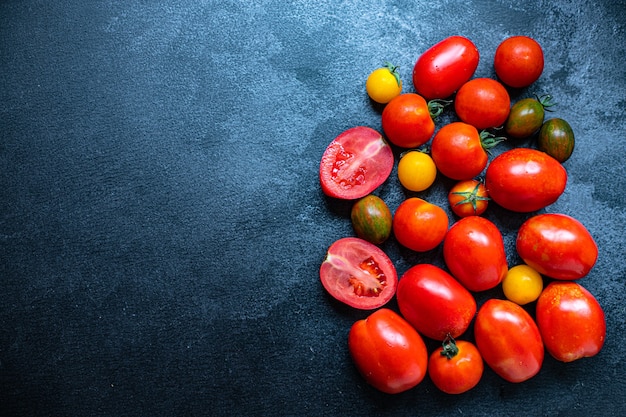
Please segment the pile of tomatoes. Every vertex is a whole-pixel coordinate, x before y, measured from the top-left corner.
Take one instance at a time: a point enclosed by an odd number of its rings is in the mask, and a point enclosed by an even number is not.
[[[381,119],[384,135],[368,126],[356,126],[341,133],[327,146],[320,163],[320,184],[326,196],[352,202],[351,221],[356,235],[337,240],[328,249],[319,271],[322,285],[334,298],[354,308],[373,311],[366,319],[355,322],[348,334],[348,347],[357,369],[369,384],[386,393],[399,393],[413,388],[428,375],[441,391],[455,395],[469,390],[479,384],[485,364],[506,381],[517,383],[530,379],[540,371],[546,351],[558,361],[569,362],[598,354],[604,344],[606,325],[603,309],[593,295],[576,281],[588,275],[598,258],[598,246],[585,226],[570,215],[538,212],[556,201],[566,189],[568,173],[562,164],[574,151],[574,134],[567,121],[556,118],[545,120],[545,112],[552,105],[551,97],[524,98],[512,104],[508,89],[529,87],[543,73],[544,57],[540,44],[528,36],[515,36],[505,39],[496,49],[493,63],[497,78],[473,78],[479,62],[478,48],[466,37],[452,36],[427,49],[416,61],[412,73],[415,92],[405,93],[396,67],[389,64],[372,72],[365,83],[369,97],[384,106]],[[404,189],[418,193],[431,187],[438,173],[454,181],[447,199],[455,218],[451,225],[445,209],[417,196],[405,197],[393,214],[385,202],[373,192],[389,178],[395,163],[393,144],[400,150],[397,177]],[[517,230],[516,251],[523,263],[509,267],[501,230],[483,215],[490,201],[508,210],[531,216]],[[413,265],[399,278],[393,262],[379,246],[393,235],[399,244],[417,253],[441,248],[445,268],[426,263]],[[535,146],[515,146],[491,159],[488,151],[504,139],[533,138]],[[490,298],[479,306],[474,294],[501,286],[505,299]],[[451,105],[458,120],[436,128],[437,116]],[[429,353],[427,349],[424,338],[442,342],[439,348]],[[474,342],[463,338],[473,321]],[[399,312],[384,306],[395,296]],[[529,314],[528,303],[535,303],[534,314]]]

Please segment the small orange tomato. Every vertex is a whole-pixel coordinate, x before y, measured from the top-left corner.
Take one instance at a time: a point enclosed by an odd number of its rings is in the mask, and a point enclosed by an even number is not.
[[[485,186],[481,181],[475,180],[465,180],[457,183],[453,186],[448,195],[448,201],[453,212],[460,217],[465,217],[473,215],[477,216],[482,214],[487,210],[489,198],[487,190]]]
[[[416,197],[411,197],[402,202],[397,208],[393,218],[393,225],[394,235],[400,244],[416,252],[423,252],[431,250],[438,246],[443,241],[448,229],[449,221],[446,213],[441,207]]]
[[[441,347],[435,350],[430,356],[428,366],[428,370],[429,376],[436,387],[447,394],[460,394],[468,391],[476,386],[479,382],[482,376],[484,370],[484,366],[482,358],[476,346],[470,342],[459,340],[455,341],[453,337],[447,337],[443,342]]]

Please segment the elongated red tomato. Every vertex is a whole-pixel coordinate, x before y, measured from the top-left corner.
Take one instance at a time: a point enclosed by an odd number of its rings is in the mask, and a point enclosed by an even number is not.
[[[448,231],[444,239],[443,248],[444,259],[448,268],[452,275],[471,291],[482,291],[493,288],[503,280],[508,271],[508,267],[502,234],[494,223],[485,218],[478,216],[468,216],[457,221]]]
[[[383,306],[395,295],[398,280],[396,270],[392,262],[386,254],[377,246],[362,239],[353,237],[346,237],[338,240],[331,245],[320,268],[320,279],[322,284],[332,297],[352,307],[365,310],[370,310]]]
[[[476,317],[474,328],[476,343],[484,361],[498,375],[509,382],[518,383],[528,380],[540,371],[544,358],[544,346],[538,327],[530,315],[520,306],[508,300],[490,299],[481,306]]]
[[[350,330],[348,338],[348,345],[351,356],[359,372],[370,385],[385,393],[394,394],[409,390],[419,384],[426,376],[428,356],[425,344],[418,332],[398,314],[389,309],[384,308],[372,313],[367,319],[355,322]]]
[[[492,160],[486,171],[485,182],[490,198],[499,205],[509,210],[517,212],[530,212],[539,210],[553,203],[561,196],[565,189],[567,181],[567,173],[564,167],[556,160],[544,152],[528,148],[515,148],[504,152]]]
[[[450,96],[472,77],[479,63],[479,51],[472,41],[462,36],[452,36],[443,40],[426,50],[417,60],[413,69],[413,81],[416,92],[428,100],[435,99],[444,99]]]
[[[385,107],[382,113],[382,128],[388,140],[392,143],[403,148],[417,148],[427,142],[433,134],[435,129],[435,125],[427,102],[422,96],[414,93],[404,93],[392,99]]]
[[[592,236],[582,223],[570,216],[556,213],[545,213],[531,217],[520,226],[516,241],[516,249],[521,258],[530,266],[542,274],[555,279],[564,280],[574,280],[586,276],[596,263],[598,256],[598,248]]]
[[[370,127],[358,126],[347,130],[336,137],[327,147],[321,159],[319,173],[322,190],[327,195],[331,197],[350,200],[364,197],[373,191],[388,178],[393,168],[394,162],[393,152],[388,144],[383,138],[380,133]]]
[[[425,336],[437,340],[442,341],[449,335],[455,339],[466,331],[476,311],[476,303],[472,294],[447,272],[433,264],[418,264],[408,269],[401,278],[397,290],[397,302],[401,313],[412,326]]]

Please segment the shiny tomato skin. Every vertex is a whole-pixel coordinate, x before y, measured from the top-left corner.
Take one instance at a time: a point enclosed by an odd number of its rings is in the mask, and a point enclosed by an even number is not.
[[[486,169],[485,182],[490,198],[499,205],[509,210],[517,212],[531,212],[539,210],[553,203],[561,196],[565,189],[568,177],[565,168],[556,160],[545,153],[538,150],[527,148],[515,148],[502,153],[492,160]]]
[[[478,180],[472,179],[458,182],[450,189],[448,196],[448,202],[452,211],[459,217],[466,217],[474,215],[482,215],[488,207],[489,196],[484,183]]]
[[[433,134],[435,129],[435,124],[431,116],[427,101],[420,95],[413,93],[404,93],[392,99],[385,107],[382,113],[382,128],[388,140],[392,143],[403,148],[417,148],[427,142]]]
[[[475,292],[484,291],[495,287],[502,282],[508,271],[508,266],[502,234],[494,223],[487,219],[479,216],[469,216],[459,220],[450,227],[443,242],[443,254],[446,265],[451,274],[468,289]]]
[[[538,149],[547,153],[558,161],[562,163],[568,160],[571,156],[574,150],[575,144],[575,138],[573,130],[568,122],[560,118],[553,118],[544,122],[540,129],[537,139],[537,145]]]
[[[427,349],[422,338],[414,328],[399,315],[390,309],[382,308],[369,315],[366,319],[355,322],[349,331],[348,342],[349,351],[358,371],[370,385],[383,392],[390,394],[394,394],[406,391],[418,385],[426,375],[428,358]]]
[[[355,233],[361,238],[375,244],[380,244],[387,240],[391,233],[392,223],[392,215],[390,210],[386,203],[380,197],[373,195],[368,195],[355,202],[351,210],[351,220]]]
[[[328,146],[324,152],[320,163],[319,174],[322,191],[329,197],[348,200],[358,199],[369,194],[387,180],[393,168],[394,158],[391,148],[379,132],[371,128],[363,126],[358,126],[349,129],[338,135]]]
[[[450,96],[472,77],[476,70],[479,62],[479,51],[472,41],[462,36],[451,36],[434,45],[424,52],[417,60],[413,69],[413,81],[416,92],[428,100],[435,99],[444,99]]]
[[[421,334],[432,339],[442,341],[449,335],[455,339],[466,331],[476,312],[476,302],[472,294],[447,272],[433,264],[417,264],[406,271],[400,279],[396,293],[398,306],[403,317]]]
[[[327,292],[337,300],[357,309],[370,310],[384,306],[395,294],[398,281],[396,269],[389,257],[377,246],[362,239],[354,237],[346,237],[336,241],[328,248],[326,256],[320,268],[320,280]]]
[[[507,381],[517,383],[528,380],[540,371],[544,358],[544,347],[540,332],[533,318],[520,306],[508,300],[490,299],[482,305],[477,314],[474,326],[475,341],[483,359],[494,372]]]
[[[483,149],[480,135],[477,129],[472,125],[462,122],[452,122],[440,128],[433,138],[431,145],[431,155],[439,172],[449,178],[457,180],[469,180],[479,175],[487,165],[488,159],[488,153]]]
[[[496,128],[502,126],[506,121],[510,111],[511,104],[509,95],[505,87],[496,80],[488,78],[475,78],[464,84],[457,92],[454,103],[456,113],[461,121],[472,125],[478,129]]]
[[[587,275],[596,263],[598,256],[598,247],[591,234],[582,223],[570,216],[558,213],[545,213],[531,217],[522,224],[518,230],[516,241],[517,252],[524,262],[541,274],[559,280],[574,280],[579,279]]]
[[[462,340],[458,340],[453,342],[457,351],[451,358],[446,352],[448,348],[445,344],[433,351],[429,358],[428,367],[428,373],[435,386],[442,391],[448,394],[460,394],[468,391],[476,386],[479,382],[482,376],[484,369],[483,361],[478,350],[475,345],[470,342]]]
[[[595,297],[586,289],[577,283],[571,282],[554,281],[547,286],[538,299],[536,307],[536,320],[548,353],[556,359],[563,362],[571,362],[586,357],[592,357],[600,352],[604,344],[606,333],[606,323],[604,311]]]
[[[544,66],[544,58],[543,51],[539,43],[535,40],[526,36],[513,36],[502,41],[496,50],[494,57],[494,68],[497,76],[503,83],[511,87],[518,88],[526,87],[532,84],[541,76]]]
[[[505,132],[511,137],[515,139],[520,139],[530,137],[542,127],[545,115],[545,109],[543,104],[539,101],[533,98],[525,98],[512,105],[511,110],[504,126]]]
[[[439,245],[443,240],[448,229],[449,221],[446,213],[441,207],[416,197],[411,197],[401,202],[393,216],[393,233],[399,243],[407,248],[417,252],[425,252],[433,249]]]

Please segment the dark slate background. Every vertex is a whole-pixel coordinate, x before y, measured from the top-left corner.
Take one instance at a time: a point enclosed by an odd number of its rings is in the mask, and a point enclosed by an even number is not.
[[[625,388],[625,216],[626,6],[624,1],[381,1],[188,1],[2,0],[0,12],[0,416],[378,415],[625,415]],[[322,289],[317,276],[326,248],[336,239],[353,234],[347,212],[349,206],[322,197],[316,172],[324,148],[339,132],[359,124],[380,129],[380,108],[369,102],[363,86],[368,73],[388,59],[399,66],[406,92],[413,91],[410,75],[415,58],[431,45],[454,33],[470,37],[482,53],[476,76],[494,76],[492,61],[496,46],[507,36],[522,34],[536,38],[545,49],[546,65],[541,79],[530,88],[511,92],[513,99],[551,92],[558,104],[551,116],[569,120],[577,139],[575,154],[565,163],[570,179],[563,197],[544,211],[568,213],[582,221],[596,239],[601,252],[595,269],[579,282],[593,292],[606,311],[608,329],[605,347],[596,357],[565,365],[547,357],[541,373],[523,384],[508,384],[487,369],[479,386],[467,394],[452,397],[439,393],[428,379],[412,391],[391,397],[369,388],[355,371],[345,344],[351,323],[367,315],[336,304]],[[528,217],[491,206],[486,215],[503,229],[510,263],[519,262],[513,244],[517,227]],[[401,273],[419,261],[442,265],[440,250],[418,255],[401,248],[392,240],[383,245]],[[393,175],[377,192],[394,210],[406,196]],[[441,178],[431,190],[418,195],[442,205],[451,182]],[[503,295],[495,290],[476,296],[479,302]],[[437,122],[438,126],[455,119],[449,110]]]

